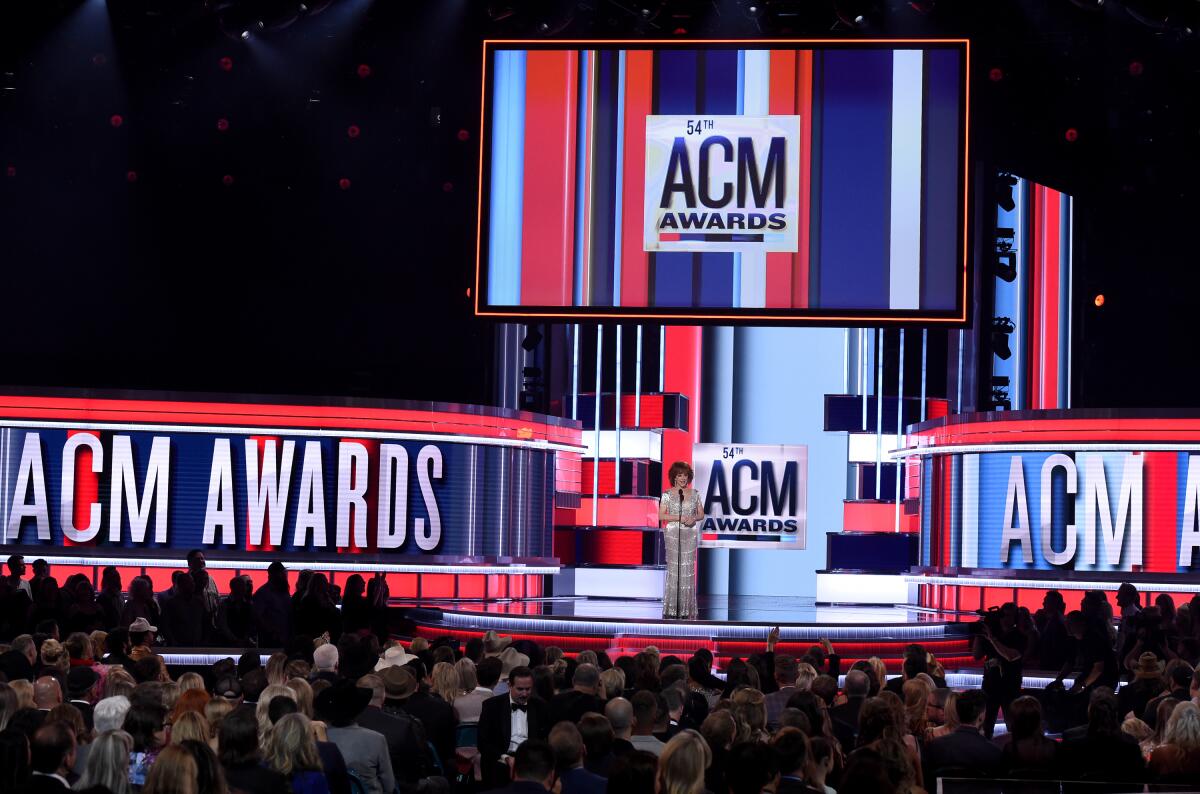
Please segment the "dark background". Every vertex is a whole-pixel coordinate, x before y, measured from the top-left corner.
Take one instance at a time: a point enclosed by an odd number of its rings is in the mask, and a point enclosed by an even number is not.
[[[492,326],[472,316],[481,38],[485,36],[577,37],[972,36],[973,150],[982,172],[1005,168],[1077,196],[1075,406],[1194,406],[1200,377],[1189,364],[1200,283],[1195,241],[1200,163],[1200,3],[1191,0],[961,0],[864,2],[823,0],[538,0],[503,2],[447,0],[40,0],[0,4],[0,356],[3,385],[386,397],[491,403]]]

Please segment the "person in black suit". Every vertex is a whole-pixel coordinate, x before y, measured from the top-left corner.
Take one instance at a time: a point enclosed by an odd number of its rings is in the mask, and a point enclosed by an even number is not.
[[[847,673],[844,684],[844,693],[846,697],[846,702],[828,709],[829,716],[833,721],[836,733],[837,728],[847,731],[851,737],[857,736],[858,726],[858,718],[862,705],[867,699],[870,688],[870,677],[862,670],[853,669]]]
[[[71,789],[66,779],[74,765],[76,752],[76,744],[74,734],[67,725],[61,722],[55,722],[41,727],[37,730],[31,743],[31,761],[32,777],[17,790],[18,794],[67,794]]]
[[[584,760],[586,752],[582,736],[578,728],[572,723],[563,721],[556,724],[549,734],[549,743],[555,754],[557,772],[561,785],[561,794],[606,794],[607,779],[584,768]]]
[[[772,740],[771,746],[777,758],[781,775],[775,794],[823,794],[823,789],[817,789],[808,784],[807,775],[810,762],[809,743],[806,737],[799,729],[788,727],[779,731]]]
[[[548,742],[543,739],[530,738],[521,744],[513,753],[513,763],[510,783],[496,792],[496,794],[545,794],[553,788],[556,780],[554,753]],[[532,692],[532,675],[530,674],[529,688]]]
[[[503,784],[509,777],[505,756],[511,756],[525,741],[533,739],[545,740],[551,726],[547,704],[533,695],[533,673],[528,667],[520,666],[511,671],[508,678],[509,692],[484,700],[478,725],[478,746],[485,786],[492,787]],[[553,767],[553,756],[551,752],[551,767]]]
[[[555,695],[549,703],[551,725],[564,721],[578,723],[584,714],[590,712],[603,713],[604,703],[596,694],[599,684],[599,669],[594,665],[586,663],[577,666],[572,677],[572,689]]]
[[[1138,781],[1144,772],[1144,763],[1138,744],[1121,730],[1121,719],[1117,698],[1105,688],[1098,688],[1088,707],[1088,722],[1086,735],[1081,738],[1065,739],[1061,747],[1061,755],[1065,761],[1065,766],[1075,778],[1109,781]]]
[[[970,770],[971,776],[989,776],[998,770],[1002,762],[1002,750],[984,737],[981,731],[985,718],[987,699],[981,690],[971,690],[958,695],[955,706],[960,725],[955,731],[928,744],[925,750],[924,784],[928,790],[934,790],[936,779],[946,769]]]

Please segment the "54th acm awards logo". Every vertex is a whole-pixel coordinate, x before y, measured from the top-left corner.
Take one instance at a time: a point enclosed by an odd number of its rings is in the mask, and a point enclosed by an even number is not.
[[[798,249],[800,116],[790,115],[761,116],[707,115],[696,116],[658,115],[647,116],[644,251],[794,252]]]
[[[805,549],[807,482],[807,447],[800,445],[745,445],[697,444],[693,446],[694,486],[702,497],[706,517],[701,526],[701,546]]]

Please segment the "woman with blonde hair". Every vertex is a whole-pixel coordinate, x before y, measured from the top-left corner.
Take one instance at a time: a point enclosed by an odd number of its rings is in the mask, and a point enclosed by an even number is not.
[[[236,708],[234,702],[222,696],[215,696],[209,700],[204,709],[204,716],[210,727],[209,745],[217,749],[216,739],[219,723]]]
[[[927,683],[917,677],[904,683],[902,687],[906,726],[908,733],[922,740],[928,725],[928,718],[927,714],[929,698],[931,691]]]
[[[109,669],[104,685],[104,697],[125,696],[130,697],[136,684],[132,676],[124,668],[117,667]]]
[[[201,794],[197,789],[198,767],[191,753],[177,744],[167,747],[160,753],[148,772],[142,794]]]
[[[288,663],[288,658],[286,653],[279,651],[271,655],[266,663],[265,672],[267,679],[269,685],[284,685],[288,679],[286,672],[286,668]]]
[[[887,671],[885,664],[878,656],[868,658],[867,663],[871,668],[877,684],[877,688],[873,694],[883,691],[888,682]]]
[[[301,678],[291,678],[286,682],[286,686],[293,691],[300,713],[312,720],[314,715],[313,709],[314,695],[314,691],[309,682]]]
[[[270,701],[276,697],[285,697],[295,700],[295,693],[291,688],[281,685],[268,685],[261,694],[256,706],[255,713],[259,729],[259,739],[261,747],[265,749],[268,738],[272,725],[269,715]]]
[[[705,790],[705,773],[712,761],[712,754],[704,738],[696,730],[686,729],[671,738],[663,749],[659,757],[657,768],[656,790],[657,794],[702,794]]]
[[[466,656],[454,663],[455,670],[457,671],[462,691],[466,693],[472,693],[478,686],[478,681],[475,662]]]
[[[958,719],[956,705],[957,693],[952,690],[937,690],[933,695],[935,703],[939,699],[944,698],[942,709],[945,721],[940,725],[927,728],[925,735],[925,743],[927,744],[931,741],[953,733],[957,730],[960,724]]]
[[[132,739],[128,733],[120,730],[102,732],[90,746],[86,761],[80,778],[74,787],[76,791],[83,791],[95,787],[106,789],[114,794],[132,794],[128,771],[130,753],[132,749]]]
[[[186,740],[192,740],[209,744],[212,737],[211,727],[205,717],[195,711],[185,711],[172,723],[170,737],[170,744],[177,744]]]
[[[8,684],[17,696],[17,710],[28,708],[32,709],[36,708],[34,697],[34,688],[32,682],[26,679],[17,679]]]
[[[807,691],[811,689],[812,684],[819,675],[816,670],[810,663],[802,662],[797,665],[797,677],[795,687],[796,691]]]
[[[98,661],[103,658],[106,652],[106,645],[108,633],[102,630],[95,630],[90,633],[89,638],[91,649],[91,659]]]
[[[195,672],[188,672],[179,677],[178,683],[181,694],[191,690],[198,690],[205,691],[206,687],[202,676]]]
[[[311,722],[301,713],[286,714],[276,722],[269,737],[264,755],[264,764],[287,778],[293,794],[329,794],[330,790],[315,743]]]
[[[432,683],[431,691],[448,704],[452,705],[455,699],[464,694],[462,689],[458,673],[453,664],[445,662],[439,662],[433,666],[431,674]]]
[[[621,696],[625,688],[626,684],[625,673],[620,667],[615,666],[600,673],[600,679],[605,699],[608,700]]]
[[[1190,701],[1183,701],[1174,708],[1167,723],[1163,745],[1155,749],[1151,755],[1148,767],[1151,774],[1160,782],[1195,782],[1200,776],[1200,707]]]
[[[54,677],[65,677],[70,668],[70,659],[68,651],[61,642],[52,638],[48,638],[42,642],[39,654],[42,667],[39,673],[56,675]]]

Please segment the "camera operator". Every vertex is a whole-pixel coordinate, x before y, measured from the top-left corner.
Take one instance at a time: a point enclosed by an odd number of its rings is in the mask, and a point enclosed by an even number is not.
[[[984,728],[985,734],[990,740],[993,732],[998,711],[1006,708],[1020,693],[1022,686],[1023,666],[1022,661],[1026,648],[1027,639],[1017,628],[1017,606],[1011,602],[984,612],[980,621],[972,626],[974,657],[984,660],[983,691],[987,698]]]

